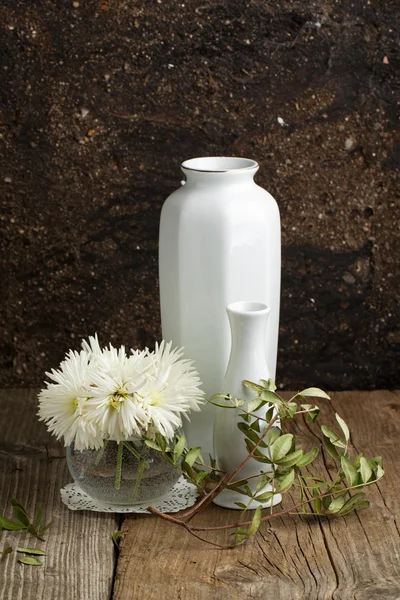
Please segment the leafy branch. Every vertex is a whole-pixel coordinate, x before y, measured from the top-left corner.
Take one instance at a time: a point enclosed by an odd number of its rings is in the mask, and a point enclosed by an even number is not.
[[[377,482],[384,474],[381,456],[368,459],[361,453],[352,458],[349,448],[350,434],[348,426],[340,416],[336,414],[339,433],[324,425],[320,426],[323,446],[335,464],[336,473],[330,480],[324,480],[308,472],[319,454],[319,448],[315,447],[307,452],[297,446],[296,437],[291,433],[284,433],[280,425],[302,415],[309,423],[318,421],[320,410],[318,406],[306,402],[310,398],[330,399],[328,395],[318,388],[307,388],[286,401],[276,391],[276,387],[272,381],[261,380],[259,384],[247,381],[242,383],[256,394],[244,410],[244,401],[221,394],[214,395],[209,401],[218,406],[238,409],[240,414],[238,423],[248,454],[241,464],[230,474],[218,470],[215,461],[210,457],[210,465],[205,465],[199,448],[188,448],[184,436],[177,437],[169,445],[160,435],[155,441],[149,440],[145,443],[162,453],[164,459],[181,470],[186,479],[195,485],[200,493],[200,498],[196,505],[177,516],[167,515],[150,506],[148,511],[184,528],[195,537],[222,548],[231,548],[244,542],[257,532],[262,522],[288,514],[335,515],[343,516],[370,505],[363,488]],[[244,502],[236,502],[242,511],[238,520],[229,525],[202,527],[192,524],[191,520],[203,510],[225,489],[229,489],[243,496]],[[299,501],[289,508],[274,512],[274,495],[283,495],[290,490],[298,493]],[[231,545],[223,546],[204,538],[200,533],[231,530],[234,541]],[[238,478],[242,469],[250,460],[259,462],[261,467],[259,474],[246,478]],[[250,520],[245,519],[251,501],[260,503]],[[254,492],[248,484],[248,480],[259,478]],[[270,503],[267,514],[263,513],[262,503]],[[223,398],[223,404],[216,401]]]

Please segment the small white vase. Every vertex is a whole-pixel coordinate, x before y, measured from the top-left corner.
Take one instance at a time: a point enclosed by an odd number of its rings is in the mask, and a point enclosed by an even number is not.
[[[279,318],[280,290],[280,225],[279,210],[273,197],[253,181],[259,165],[253,160],[236,157],[205,157],[187,160],[181,165],[187,182],[166,200],[161,213],[159,247],[159,275],[162,330],[163,338],[185,348],[185,356],[194,361],[207,397],[221,392],[230,352],[230,332],[225,310],[228,304],[250,298],[268,305],[271,309],[266,340],[266,353],[271,377],[275,380]],[[200,412],[192,413],[190,421],[183,426],[190,446],[201,446],[205,457],[212,452],[212,436],[215,408],[207,403]]]
[[[223,393],[247,401],[242,408],[247,409],[249,402],[255,397],[255,393],[243,385],[243,380],[248,380],[256,383],[261,379],[269,380],[270,375],[265,354],[265,338],[268,318],[270,310],[265,304],[257,302],[238,302],[228,305],[227,309],[231,330],[231,353],[223,387]],[[214,455],[217,461],[217,467],[231,475],[248,455],[244,435],[238,428],[240,409],[219,407],[216,411],[214,426]],[[240,502],[247,505],[249,498],[232,490],[225,490],[213,501],[220,506],[233,509],[240,509],[235,503]],[[235,479],[239,480],[270,471],[269,465],[250,459],[246,465],[242,468]],[[263,503],[252,501],[247,508],[254,509],[260,506],[267,507],[271,505],[270,501]],[[248,484],[254,492],[258,482],[258,478],[248,480]],[[264,407],[255,413],[264,418],[268,407]],[[277,494],[273,498],[273,506],[281,501],[281,495]],[[266,485],[259,493],[264,493],[272,490],[271,485]],[[263,426],[261,421],[261,432]]]

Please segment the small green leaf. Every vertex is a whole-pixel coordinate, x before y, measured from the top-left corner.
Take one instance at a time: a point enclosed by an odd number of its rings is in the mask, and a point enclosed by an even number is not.
[[[184,435],[182,435],[178,440],[175,445],[173,453],[173,456],[174,464],[176,464],[180,458],[185,448],[186,444],[186,439]]]
[[[309,465],[315,459],[318,454],[318,448],[314,447],[310,452],[304,454],[302,458],[296,463],[297,468],[302,468]]]
[[[40,504],[37,511],[36,516],[34,523],[34,525],[35,529],[39,527],[42,520],[43,514],[43,512],[42,505]]]
[[[275,384],[273,380],[270,377],[267,381],[263,379],[260,380],[264,387],[271,391],[275,391],[277,389]]]
[[[291,434],[284,434],[279,437],[273,444],[270,449],[271,455],[271,460],[273,461],[278,460],[284,457],[290,450],[292,445],[293,435]]]
[[[337,450],[328,437],[324,436],[323,438],[323,442],[326,449],[332,458],[340,462],[341,458]]]
[[[346,442],[349,442],[350,436],[349,428],[348,427],[344,420],[336,413],[335,412],[335,416],[338,423],[345,437]]]
[[[349,487],[352,487],[359,484],[359,475],[357,471],[347,458],[343,456],[341,459],[341,465],[347,481]]]
[[[112,540],[115,545],[118,549],[119,546],[119,542],[122,534],[122,531],[120,530],[116,530],[112,535]]]
[[[279,493],[283,493],[289,490],[292,485],[294,481],[295,473],[294,469],[291,469],[285,476],[281,478],[278,478],[278,484],[275,491]]]
[[[250,413],[254,412],[261,407],[266,404],[266,401],[265,401],[258,397],[255,398],[249,402],[247,409]]]
[[[320,514],[322,506],[322,503],[321,498],[317,498],[311,502],[311,506],[314,513],[315,514]]]
[[[239,506],[238,507],[243,509],[246,510],[247,508],[246,504],[239,502],[235,502],[235,505]]]
[[[266,502],[271,499],[275,494],[276,496],[276,492],[272,491],[268,491],[255,497],[254,499],[259,502]]]
[[[297,463],[303,456],[303,450],[300,449],[287,455],[281,459],[275,460],[274,463],[279,466],[282,467],[286,468],[291,467],[297,464]]]
[[[195,448],[191,448],[185,456],[184,458],[184,462],[191,467],[192,467],[195,462],[200,458],[202,463],[203,462],[201,458],[201,447],[193,447]]]
[[[44,527],[44,528],[39,531],[39,535],[36,537],[40,537],[39,538],[49,529],[53,522],[54,521],[49,521]]]
[[[263,387],[258,384],[251,382],[247,380],[243,380],[243,385],[249,389],[250,389],[257,392],[261,392],[265,389]]]
[[[29,526],[30,522],[29,518],[26,513],[24,508],[20,509],[20,505],[13,505],[13,511],[15,520],[22,524],[26,529]]]
[[[346,444],[341,439],[339,435],[328,427],[322,424],[321,429],[324,435],[328,438],[329,438],[332,444],[338,447],[345,448]]]
[[[41,561],[33,556],[25,556],[27,557],[22,557],[18,559],[18,563],[19,562],[26,565],[37,566],[42,566],[43,564]]]
[[[367,502],[366,498],[365,493],[361,492],[352,496],[343,506],[339,512],[340,515],[345,515],[349,513],[354,510],[357,506],[357,504]],[[362,508],[364,507],[363,505]]]
[[[15,531],[26,529],[26,526],[19,523],[14,523],[16,522],[11,521],[0,515],[0,526],[6,530]]]
[[[345,495],[341,495],[333,499],[330,503],[327,510],[330,514],[334,514],[339,512],[342,508],[346,502]]]
[[[368,482],[372,475],[372,470],[369,463],[365,457],[361,457],[360,460],[360,467],[358,471],[361,475],[362,480],[365,484],[366,483]]]
[[[278,427],[273,425],[266,435],[266,441],[269,446],[272,446],[277,439],[281,436],[282,432],[282,430]]]
[[[149,447],[158,451],[161,451],[161,448],[155,441],[146,439],[145,441],[145,445]]]
[[[321,398],[330,399],[329,395],[325,392],[322,390],[318,388],[308,388],[298,393],[297,396],[310,397],[317,397]]]
[[[247,532],[248,536],[251,536],[255,534],[258,530],[260,526],[262,513],[262,507],[260,506],[258,507],[257,507],[253,516],[253,518],[249,528]]]
[[[13,550],[12,547],[6,547],[2,552],[1,550],[0,555],[5,556],[11,553],[12,553]]]
[[[22,548],[22,547],[16,549],[16,552],[21,553],[33,555],[36,555],[47,556],[47,553],[44,551],[40,549],[30,548]]]

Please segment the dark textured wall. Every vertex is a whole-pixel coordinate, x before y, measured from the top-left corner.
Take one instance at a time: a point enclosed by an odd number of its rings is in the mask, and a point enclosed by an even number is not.
[[[256,180],[276,197],[281,211],[283,231],[283,286],[278,381],[291,389],[313,383],[332,389],[386,387],[400,385],[399,364],[400,335],[399,284],[400,241],[399,230],[400,205],[395,191],[399,151],[396,147],[399,55],[399,6],[397,0],[273,0],[142,0],[2,0],[0,7],[0,84],[1,309],[1,385],[40,385],[45,370],[56,365],[69,347],[77,348],[82,337],[97,331],[102,342],[143,346],[160,337],[157,279],[157,243],[159,214],[163,200],[180,182],[179,162],[188,157],[217,154],[246,156],[258,160],[261,167]]]

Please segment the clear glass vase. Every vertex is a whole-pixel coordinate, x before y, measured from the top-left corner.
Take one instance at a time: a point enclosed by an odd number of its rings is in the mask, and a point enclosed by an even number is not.
[[[112,441],[106,441],[102,449],[77,451],[73,444],[67,447],[67,462],[69,470],[74,480],[84,492],[97,501],[111,505],[120,506],[126,506],[153,501],[168,493],[180,477],[179,468],[173,466],[164,460],[161,453],[146,446],[142,440],[137,439],[119,443]]]

